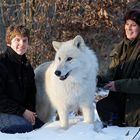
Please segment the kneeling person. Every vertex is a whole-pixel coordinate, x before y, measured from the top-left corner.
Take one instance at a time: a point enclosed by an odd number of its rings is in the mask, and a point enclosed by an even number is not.
[[[6,38],[7,48],[5,52],[4,53],[0,55],[0,131],[6,133],[20,133],[29,132],[36,128],[42,127],[43,123],[36,117],[35,102],[36,90],[34,76],[34,72],[32,67],[27,59],[25,54],[27,50],[29,47],[29,30],[25,27],[21,25],[17,26],[12,26],[7,29]]]

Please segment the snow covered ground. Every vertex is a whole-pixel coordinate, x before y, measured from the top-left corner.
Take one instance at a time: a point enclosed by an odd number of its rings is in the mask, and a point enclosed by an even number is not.
[[[132,140],[132,139],[137,132],[139,128],[137,127],[127,127],[123,128],[115,126],[110,126],[106,128],[103,129],[99,132],[98,133],[93,130],[93,125],[91,124],[87,124],[81,121],[76,118],[75,120],[72,120],[70,124],[71,124],[70,128],[66,130],[61,129],[59,126],[59,122],[57,121],[54,122],[49,124],[46,124],[41,128],[37,130],[35,130],[29,133],[19,134],[6,134],[0,133],[0,140]],[[140,134],[138,134],[136,138],[133,140],[140,140]],[[127,134],[129,130],[129,134],[127,136]],[[75,122],[75,123],[72,122],[76,121]]]
[[[133,138],[138,131],[139,129],[139,127],[125,127],[109,126],[106,128],[104,128],[99,132],[94,131],[94,127],[93,124],[87,124],[82,121],[83,118],[78,116],[76,117],[71,117],[70,120],[70,125],[69,129],[65,130],[61,129],[59,123],[59,121],[55,121],[51,123],[46,124],[41,128],[28,133],[20,134],[5,134],[0,132],[0,140],[136,140],[140,140],[140,133],[133,139]],[[100,95],[106,95],[107,91],[100,90]],[[96,118],[98,118],[97,112],[96,114]]]

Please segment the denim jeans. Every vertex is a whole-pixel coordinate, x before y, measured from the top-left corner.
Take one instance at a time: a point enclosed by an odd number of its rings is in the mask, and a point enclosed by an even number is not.
[[[30,122],[25,119],[24,117],[15,115],[8,114],[2,113],[0,113],[0,131],[4,133],[14,134],[15,133],[23,133],[32,131],[33,129],[40,128],[44,123],[40,120],[37,118],[36,121],[36,123],[33,127]]]

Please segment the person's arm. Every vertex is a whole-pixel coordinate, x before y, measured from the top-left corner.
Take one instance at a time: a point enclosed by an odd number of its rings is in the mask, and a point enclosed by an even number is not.
[[[133,65],[133,71],[131,73],[134,75],[132,76],[134,77],[125,79],[117,80],[115,82],[116,91],[122,92],[130,94],[132,93],[133,94],[140,94],[140,57],[138,57],[135,61],[135,65]]]
[[[26,109],[23,115],[23,117],[29,121],[33,126],[35,123],[35,122],[37,115],[35,111],[37,110],[35,110],[36,102],[36,89],[34,76],[35,76],[33,69],[31,66],[32,65],[28,65],[29,72],[28,75],[29,75],[28,78],[28,83],[25,84],[28,84],[27,94],[26,101]]]
[[[136,79],[136,78],[132,79],[123,79],[115,81],[116,92],[117,91],[131,94],[132,93],[136,94],[140,94],[140,78]]]
[[[30,69],[29,71],[29,75],[28,79],[29,77],[28,82],[29,82],[28,85],[27,93],[26,102],[26,108],[30,110],[35,112],[36,110],[35,111],[36,101],[36,91],[35,78],[34,79],[35,75],[33,69],[30,65],[29,68]]]
[[[9,98],[9,97],[6,92],[7,91],[6,87],[7,89],[7,77],[8,79],[7,75],[7,71],[5,67],[1,64],[0,65],[0,112],[5,113],[18,115],[22,116],[25,111],[25,108],[21,106],[13,100]]]

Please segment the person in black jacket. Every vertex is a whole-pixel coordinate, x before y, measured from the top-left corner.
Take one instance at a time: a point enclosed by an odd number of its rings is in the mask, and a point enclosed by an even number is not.
[[[17,26],[12,26],[8,27],[6,35],[6,39],[7,47],[6,51],[2,54],[0,56],[0,131],[6,133],[20,133],[29,132],[35,129],[40,127],[44,124],[37,117],[35,107],[35,103],[36,89],[34,77],[34,71],[32,67],[27,59],[25,54],[27,50],[29,47],[29,31],[25,26],[21,25],[15,25]]]

